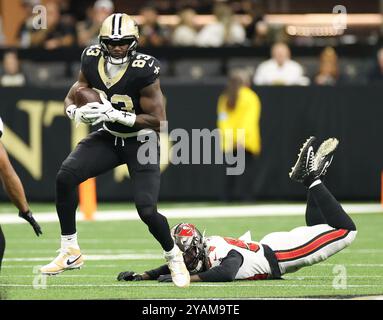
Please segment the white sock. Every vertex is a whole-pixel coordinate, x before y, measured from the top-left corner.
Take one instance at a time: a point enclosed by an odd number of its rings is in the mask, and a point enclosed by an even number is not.
[[[65,248],[71,247],[77,249],[79,249],[79,246],[77,240],[77,233],[75,233],[71,235],[62,235],[61,238],[61,248],[63,249],[67,249]]]
[[[166,251],[164,252],[166,257],[172,257],[176,256],[176,255],[180,250],[179,248],[175,243],[174,246],[170,251]]]
[[[310,189],[315,186],[321,183],[321,180],[319,179],[317,180],[316,180],[309,186],[309,190]]]

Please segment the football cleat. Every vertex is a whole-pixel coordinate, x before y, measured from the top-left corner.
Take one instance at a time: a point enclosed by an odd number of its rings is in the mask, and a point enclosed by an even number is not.
[[[314,153],[313,144],[316,138],[313,135],[306,140],[301,148],[299,153],[298,158],[289,175],[291,179],[297,182],[302,182],[304,183],[307,178],[314,172]]]
[[[338,145],[339,141],[335,138],[329,138],[322,143],[315,154],[314,161],[314,171],[315,169],[317,175],[321,177],[325,175],[327,171],[327,170],[331,163],[333,158],[333,155]]]
[[[71,248],[73,247],[69,247],[65,249],[58,249],[59,254],[52,262],[40,268],[40,272],[45,275],[55,275],[63,272],[67,270],[79,269],[84,265],[84,260],[82,255],[79,249]]]
[[[168,266],[171,273],[172,280],[174,284],[178,287],[185,288],[189,286],[190,282],[190,275],[188,270],[184,262],[184,258],[182,252],[177,245],[174,246],[176,253],[170,254],[165,252],[165,258],[167,261]]]

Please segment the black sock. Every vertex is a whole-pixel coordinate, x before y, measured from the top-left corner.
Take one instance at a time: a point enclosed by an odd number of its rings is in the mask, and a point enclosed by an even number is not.
[[[1,266],[4,253],[5,249],[5,244],[6,244],[4,235],[2,231],[1,226],[0,227],[0,269],[1,271]]]
[[[307,198],[306,215],[305,213],[306,225],[308,226],[312,226],[320,224],[327,224],[327,222],[314,198],[314,197],[310,189],[308,191]]]
[[[71,235],[76,233],[76,211],[78,204],[78,195],[77,190],[78,182],[74,175],[64,170],[60,170],[57,176],[56,183],[56,208],[60,222],[61,230],[61,235]]]
[[[343,209],[339,203],[332,194],[328,190],[322,182],[309,189],[328,224],[332,227],[337,229],[356,230],[356,226],[352,220]]]

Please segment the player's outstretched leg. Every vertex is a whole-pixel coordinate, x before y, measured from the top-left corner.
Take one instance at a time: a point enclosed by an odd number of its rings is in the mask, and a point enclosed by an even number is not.
[[[319,176],[322,181],[332,161],[334,153],[338,145],[339,141],[335,138],[329,138],[322,143],[315,154],[314,161],[314,168],[317,168],[320,172]],[[306,218],[306,225],[311,226],[321,224],[326,224],[327,222],[314,198],[312,192],[308,188],[307,197],[307,202],[305,218]]]
[[[325,219],[327,224],[336,229],[356,230],[356,227],[351,219],[345,212],[339,203],[330,192],[329,192],[320,179],[321,177],[326,171],[331,162],[335,150],[338,144],[337,140],[333,138],[325,141],[318,150],[317,154],[314,153],[313,144],[316,137],[310,137],[304,144],[299,154],[297,162],[290,173],[290,177],[294,180],[302,183],[309,188],[309,192],[311,193],[318,208]]]
[[[56,177],[56,207],[60,223],[61,231],[61,246],[59,250],[59,254],[50,264],[43,266],[40,270],[42,274],[53,275],[58,274],[66,270],[77,269],[81,267],[84,263],[84,259],[80,251],[77,238],[76,225],[76,210],[78,205],[77,186],[88,178],[97,176],[121,164],[121,160],[115,151],[114,144],[114,137],[108,133],[103,131],[95,131],[89,135],[79,143],[75,150],[71,153],[63,163]]]
[[[61,229],[61,248],[58,250],[59,254],[52,262],[40,268],[40,272],[47,275],[55,275],[67,270],[78,269],[85,263],[79,247],[77,239],[76,226],[76,209],[78,204],[77,191],[77,187],[79,183],[78,178],[71,172],[61,168],[58,173],[56,179],[56,209],[58,213]]]

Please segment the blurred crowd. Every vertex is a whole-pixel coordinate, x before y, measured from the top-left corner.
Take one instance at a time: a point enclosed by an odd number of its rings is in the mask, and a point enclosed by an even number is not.
[[[20,65],[17,55],[17,48],[43,48],[50,50],[65,47],[84,47],[98,43],[98,34],[100,26],[106,17],[122,8],[131,14],[140,16],[139,26],[140,32],[139,47],[182,46],[213,47],[234,46],[270,46],[270,58],[265,61],[250,62],[249,66],[254,85],[333,85],[347,83],[351,78],[358,78],[358,71],[348,65],[344,66],[343,60],[338,57],[336,46],[326,46],[315,60],[315,64],[311,63],[311,70],[299,59],[295,59],[291,55],[289,38],[283,28],[273,29],[264,21],[263,0],[179,0],[175,1],[165,0],[143,1],[95,0],[52,0],[45,3],[47,14],[46,28],[38,29],[34,27],[36,15],[33,11],[34,6],[40,4],[40,0],[21,0],[25,11],[25,18],[17,32],[18,44],[16,49],[9,50],[4,54],[0,80],[2,86],[12,86],[23,85],[28,82],[28,78]],[[383,82],[383,49],[380,49],[371,61],[362,61],[367,67],[364,82]],[[176,14],[178,18],[177,23],[170,25],[160,24],[159,16],[163,14]],[[214,15],[214,20],[206,24],[198,22],[197,14],[207,14]],[[235,14],[246,14],[250,19],[247,24],[242,23],[236,18]],[[198,72],[191,73],[203,75],[203,71]]]
[[[271,39],[267,25],[263,20],[263,13],[258,1],[249,0],[233,1],[198,1],[192,0],[170,1],[156,1],[147,2],[144,6],[140,3],[138,12],[129,12],[129,14],[139,14],[142,18],[139,24],[140,30],[140,46],[161,46],[166,45],[185,46],[218,47],[228,45],[242,45],[265,44]],[[34,16],[33,7],[40,3],[40,0],[23,0],[23,5],[25,12],[25,19],[20,28],[18,34],[19,46],[24,48],[39,47],[50,49],[72,46],[85,46],[96,43],[99,28],[103,20],[115,11],[115,3],[110,0],[99,0],[91,2],[87,6],[83,5],[85,14],[77,14],[72,1],[67,0],[61,1],[51,1],[46,4],[47,16],[47,28],[38,30],[33,27]],[[176,14],[179,22],[172,26],[160,24],[158,17],[163,12],[170,14]],[[196,22],[196,14],[207,13],[214,15],[215,21],[206,25],[201,25]],[[246,25],[239,22],[234,16],[239,13],[251,15],[252,21]]]

